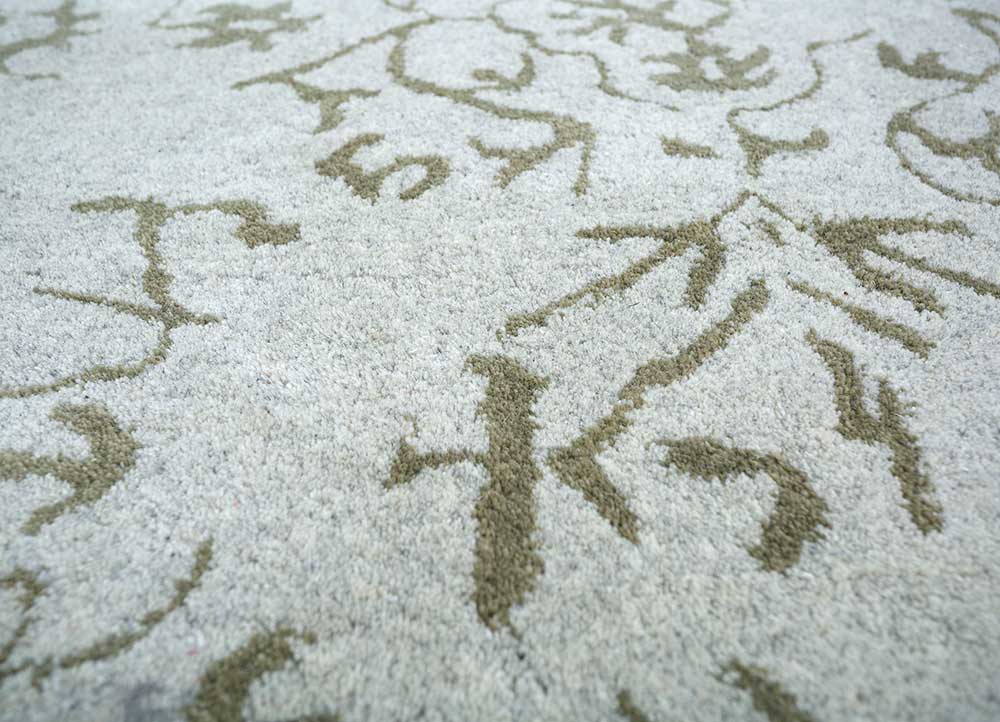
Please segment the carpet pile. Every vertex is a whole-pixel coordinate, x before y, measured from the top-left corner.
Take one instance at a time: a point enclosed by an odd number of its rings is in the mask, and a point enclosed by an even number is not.
[[[868,2],[861,0],[293,0],[285,2],[6,0],[0,10],[0,720],[146,722],[394,720],[891,722],[1000,720],[1000,7],[995,0]]]

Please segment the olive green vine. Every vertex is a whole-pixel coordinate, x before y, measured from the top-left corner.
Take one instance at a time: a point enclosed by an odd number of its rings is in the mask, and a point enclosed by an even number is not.
[[[36,16],[52,18],[57,26],[53,30],[45,35],[25,38],[0,45],[0,75],[10,75],[11,72],[7,64],[9,60],[20,53],[42,47],[65,48],[71,38],[93,34],[93,31],[81,30],[77,26],[83,23],[97,19],[100,14],[96,12],[76,14],[76,0],[64,0],[59,6],[52,10],[34,12]],[[22,76],[31,80],[46,78],[59,78],[56,74],[35,75]],[[0,14],[0,25],[6,19]]]
[[[251,249],[266,245],[283,245],[299,238],[298,224],[273,224],[267,221],[266,211],[260,204],[244,200],[222,201],[206,204],[192,204],[170,207],[153,199],[139,200],[116,196],[76,204],[72,209],[82,213],[108,213],[133,212],[137,218],[133,236],[147,264],[141,279],[143,291],[153,302],[152,306],[109,298],[92,294],[36,286],[33,292],[66,301],[101,306],[161,327],[157,343],[140,361],[129,364],[96,365],[47,383],[0,389],[0,398],[23,398],[52,392],[81,383],[135,378],[151,367],[164,362],[172,344],[172,333],[184,325],[206,325],[219,321],[215,315],[194,313],[184,307],[171,296],[172,275],[165,269],[165,261],[159,251],[160,233],[167,221],[175,216],[214,211],[239,217],[240,223],[233,233]]]

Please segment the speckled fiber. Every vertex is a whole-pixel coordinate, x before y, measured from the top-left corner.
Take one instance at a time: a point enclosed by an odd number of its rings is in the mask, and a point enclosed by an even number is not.
[[[229,2],[213,0],[0,0],[0,720],[14,722],[546,722],[994,722],[1000,718],[1000,7],[998,0],[374,0]]]

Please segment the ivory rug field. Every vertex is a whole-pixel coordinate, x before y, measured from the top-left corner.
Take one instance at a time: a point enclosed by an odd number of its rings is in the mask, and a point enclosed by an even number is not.
[[[996,721],[1000,704],[1000,1],[756,0],[293,0],[289,2],[0,0],[0,720],[128,722],[534,721],[713,722]]]

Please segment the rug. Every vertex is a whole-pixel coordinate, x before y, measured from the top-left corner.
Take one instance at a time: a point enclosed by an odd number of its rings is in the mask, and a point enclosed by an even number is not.
[[[0,27],[0,719],[123,722],[450,720],[685,722],[986,721],[1000,719],[1000,9],[995,0],[873,2],[778,0],[294,0],[281,2],[5,0]]]

